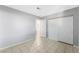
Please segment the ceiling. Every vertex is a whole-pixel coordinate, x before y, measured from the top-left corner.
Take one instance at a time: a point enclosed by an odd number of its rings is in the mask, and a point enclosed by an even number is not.
[[[52,14],[56,13],[69,9],[76,7],[78,7],[78,5],[7,5],[7,6],[21,11],[34,15],[41,17],[47,16]],[[38,9],[36,8],[39,7]]]

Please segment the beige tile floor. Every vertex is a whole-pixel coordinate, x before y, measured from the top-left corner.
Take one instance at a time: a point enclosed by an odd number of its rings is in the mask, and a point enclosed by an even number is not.
[[[71,45],[66,44],[52,40],[43,38],[39,38],[41,39],[34,39],[26,42],[19,45],[14,46],[3,50],[1,51],[0,52],[3,53],[74,53],[79,52],[79,49],[74,47]]]

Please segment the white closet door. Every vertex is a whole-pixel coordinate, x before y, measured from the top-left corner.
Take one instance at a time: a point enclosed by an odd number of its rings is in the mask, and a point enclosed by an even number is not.
[[[59,18],[48,20],[48,33],[49,39],[51,39],[64,42],[66,43],[73,44],[73,16],[68,16],[70,17],[65,17]]]

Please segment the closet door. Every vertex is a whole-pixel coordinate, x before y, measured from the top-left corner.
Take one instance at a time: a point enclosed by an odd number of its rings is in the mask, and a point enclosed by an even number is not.
[[[73,44],[73,16],[70,16],[66,17],[59,18],[48,20],[48,35],[49,37],[47,38],[51,39],[63,42],[71,44]]]

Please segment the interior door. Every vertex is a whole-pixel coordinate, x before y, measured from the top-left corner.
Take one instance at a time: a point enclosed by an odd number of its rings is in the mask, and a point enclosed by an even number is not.
[[[48,20],[48,38],[51,39],[63,42],[71,44],[73,44],[73,16],[70,16],[66,17],[59,18]]]

